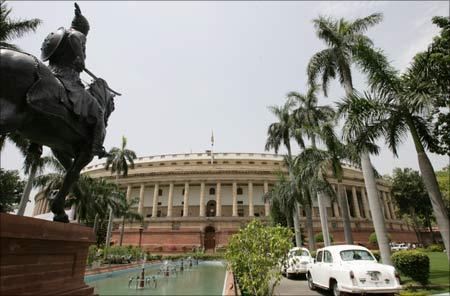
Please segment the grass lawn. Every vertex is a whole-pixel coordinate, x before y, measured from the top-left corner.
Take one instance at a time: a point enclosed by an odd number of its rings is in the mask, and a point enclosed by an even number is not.
[[[430,259],[430,275],[429,279],[430,285],[450,285],[450,276],[449,265],[447,257],[445,253],[441,252],[426,252]],[[402,284],[405,285],[414,284],[414,282],[409,278],[405,276],[401,276]],[[448,287],[444,289],[433,289],[426,291],[432,294],[438,293],[442,293],[450,290]]]

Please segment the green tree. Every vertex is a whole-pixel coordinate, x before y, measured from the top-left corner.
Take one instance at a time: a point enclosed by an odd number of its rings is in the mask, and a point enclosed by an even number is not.
[[[432,130],[433,138],[437,140],[435,146],[430,147],[431,152],[450,155],[450,113],[444,111],[450,107],[450,83],[448,83],[448,77],[450,77],[450,17],[434,16],[431,21],[441,29],[439,35],[435,36],[432,42],[426,51],[416,54],[406,74],[410,80],[409,87],[418,91],[429,93],[432,97],[432,107],[427,120],[433,123]]]
[[[105,168],[107,170],[111,169],[111,173],[116,174],[116,182],[117,184],[120,175],[127,177],[129,168],[134,169],[134,161],[137,157],[134,151],[126,148],[127,144],[127,138],[124,136],[122,136],[121,148],[113,147],[108,153]],[[111,236],[113,220],[113,208],[110,208],[107,234],[106,241],[106,246],[109,246]]]
[[[134,207],[134,206],[138,204],[139,200],[137,197],[128,201],[124,197],[121,201],[117,214],[117,216],[121,216],[122,218],[122,225],[120,235],[120,240],[119,245],[122,246],[123,239],[124,233],[125,222],[128,221],[132,221],[136,220],[140,221],[144,220],[142,215],[135,212]]]
[[[436,175],[440,190],[444,198],[444,201],[446,205],[448,212],[450,212],[450,165],[446,167],[445,167],[441,170],[436,172]]]
[[[409,216],[413,222],[415,232],[420,242],[424,243],[420,231],[422,226],[424,225],[430,228],[431,233],[433,233],[431,225],[432,213],[432,206],[424,185],[422,178],[417,171],[415,171],[409,168],[395,168],[391,179],[392,185],[392,196],[399,209],[400,214]]]
[[[281,279],[281,272],[278,266],[280,262],[285,260],[288,252],[292,245],[292,241],[293,234],[289,229],[280,226],[272,227],[264,226],[259,220],[254,219],[243,229],[231,237],[225,256],[230,263],[234,273],[237,277],[240,287],[245,293],[256,296],[268,295],[272,295],[275,287]]]
[[[24,189],[25,183],[20,178],[18,171],[11,171],[5,170],[0,168],[0,213],[7,213],[13,211],[16,207],[20,200],[20,198]]]
[[[376,13],[366,17],[357,19],[351,22],[342,18],[338,20],[328,17],[319,17],[313,21],[316,31],[317,36],[327,44],[327,48],[313,55],[308,64],[307,68],[307,72],[310,84],[315,84],[320,75],[323,92],[327,97],[327,88],[330,80],[338,76],[339,80],[345,91],[347,97],[352,96],[354,91],[352,81],[351,68],[352,64],[358,66],[370,77],[372,72],[377,71],[376,67],[370,67],[368,61],[368,54],[373,52],[372,41],[363,33],[370,27],[382,21],[382,14]],[[381,212],[373,167],[370,160],[369,151],[364,147],[360,145],[359,153],[366,187],[368,194],[369,206],[371,211],[375,229],[378,235],[380,243],[380,252],[383,258],[383,262],[392,265],[390,258],[390,249],[385,230],[384,219]],[[347,138],[349,143],[352,139]]]
[[[41,20],[36,18],[28,20],[15,20],[10,18],[11,8],[8,8],[4,0],[0,0],[0,46],[12,49],[18,50],[18,47],[10,42],[14,39],[19,38],[31,31],[35,32],[37,28],[42,22]]]

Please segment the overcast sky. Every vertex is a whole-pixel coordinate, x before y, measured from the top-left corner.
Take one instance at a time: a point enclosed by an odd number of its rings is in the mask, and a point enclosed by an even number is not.
[[[119,145],[122,134],[128,138],[128,146],[140,156],[173,153],[201,152],[210,147],[211,130],[214,130],[216,152],[264,152],[267,126],[275,120],[266,106],[283,104],[288,91],[306,92],[306,65],[313,54],[325,48],[325,44],[316,37],[312,22],[319,14],[351,19],[366,16],[375,12],[383,12],[384,21],[366,32],[377,47],[382,48],[397,69],[404,70],[417,52],[424,50],[439,30],[430,22],[433,15],[449,15],[449,1],[347,2],[150,2],[93,1],[79,3],[83,13],[89,20],[91,27],[88,37],[86,67],[97,75],[107,80],[111,88],[124,94],[116,99],[116,109],[110,118],[105,144],[106,150]],[[61,26],[69,27],[73,16],[73,1],[45,1],[15,2],[7,1],[12,10],[12,16],[18,18],[39,18],[44,21],[37,31],[14,42],[23,50],[39,57],[41,44],[46,35]],[[379,156],[373,156],[373,164],[381,174],[391,174],[394,167],[411,167],[418,170],[416,154],[412,141],[408,137],[398,151],[400,157],[396,158],[384,147]],[[7,145],[1,156],[1,167],[8,169],[22,169],[22,158],[13,146]],[[332,82],[327,99],[320,95],[319,104],[333,104],[343,96],[343,91],[337,82]],[[361,91],[366,89],[365,77],[354,68],[354,87]],[[448,158],[430,154],[435,169],[440,169],[449,163]],[[89,81],[88,77],[83,75],[84,80]],[[30,214],[32,206],[26,209]]]

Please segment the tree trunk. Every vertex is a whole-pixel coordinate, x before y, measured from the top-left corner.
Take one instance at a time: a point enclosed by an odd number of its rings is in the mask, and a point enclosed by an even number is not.
[[[429,195],[435,216],[437,224],[443,240],[446,250],[448,259],[450,262],[450,236],[449,217],[444,203],[439,188],[433,168],[429,159],[425,152],[419,152],[418,154],[419,166],[423,179]]]
[[[306,224],[308,235],[308,243],[310,251],[316,250],[315,241],[313,226],[312,212],[311,205],[307,204],[305,206]]]
[[[26,208],[33,185],[37,170],[37,167],[34,162],[31,167],[27,182],[21,198],[18,210],[17,215],[22,216],[23,216]]]
[[[99,215],[97,212],[94,219],[93,231],[96,239],[97,241],[97,233],[98,223]]]
[[[360,156],[361,158],[361,163],[364,179],[365,184],[367,191],[369,206],[372,216],[373,223],[376,235],[381,257],[383,264],[393,265],[391,259],[391,250],[389,245],[389,241],[386,228],[382,210],[382,206],[378,194],[378,190],[376,184],[373,167],[370,160],[369,154],[363,151]]]
[[[413,221],[413,227],[417,237],[420,244],[424,244],[423,243],[422,237],[420,231],[420,227],[415,210],[414,208],[410,207],[411,216]]]
[[[450,262],[450,225],[448,213],[441,194],[434,170],[423,146],[414,124],[410,118],[406,118],[406,122],[411,133],[418,157],[419,168],[432,205],[437,224],[443,240],[445,247],[448,259]]]
[[[328,224],[327,216],[326,207],[324,203],[324,197],[325,197],[323,193],[319,193],[317,197],[318,197],[319,212],[321,224],[323,238],[324,246],[328,246],[331,244],[330,240]]]
[[[124,233],[125,220],[125,216],[123,216],[121,231],[120,236],[120,241],[119,245],[122,246],[123,239]]]
[[[110,245],[111,235],[112,231],[113,217],[113,211],[112,207],[109,207],[109,216],[107,229],[107,233],[105,245],[107,247],[111,246]]]
[[[352,235],[351,222],[350,218],[350,214],[346,192],[344,195],[342,192],[342,183],[339,181],[337,185],[338,186],[337,191],[338,196],[338,200],[341,211],[341,217],[342,219],[346,244],[350,244],[350,245],[354,243]]]
[[[292,212],[293,212],[293,218],[295,235],[296,245],[297,247],[301,247],[302,244],[301,233],[300,225],[299,216],[298,202],[295,202],[295,205]]]

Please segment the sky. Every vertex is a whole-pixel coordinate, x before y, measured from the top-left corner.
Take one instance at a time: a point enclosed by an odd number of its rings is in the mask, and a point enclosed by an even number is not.
[[[376,46],[383,49],[394,67],[401,71],[405,69],[415,54],[426,49],[439,30],[430,21],[436,15],[449,15],[449,1],[361,1],[337,2],[296,1],[276,2],[241,1],[222,2],[218,1],[176,2],[136,1],[79,1],[80,8],[90,23],[91,29],[87,37],[86,68],[105,79],[111,88],[124,94],[115,100],[115,110],[110,118],[104,145],[107,150],[120,144],[122,134],[128,138],[128,147],[141,156],[175,153],[202,152],[210,148],[210,137],[214,131],[214,152],[263,152],[269,124],[276,120],[267,107],[271,105],[282,105],[289,91],[307,92],[306,66],[313,54],[325,48],[325,44],[315,36],[312,20],[320,15],[352,19],[378,12],[383,13],[384,21],[366,31]],[[73,1],[7,1],[13,18],[38,18],[44,21],[37,31],[14,41],[22,50],[39,57],[41,44],[47,34],[62,26],[69,27],[74,14]],[[409,167],[418,170],[417,158],[413,143],[408,135],[404,140],[395,158],[380,139],[381,154],[372,157],[373,164],[381,174],[391,174],[394,167]],[[1,168],[21,170],[24,159],[12,145],[8,144],[1,154]],[[333,106],[345,93],[337,81],[332,81],[327,99],[320,93],[319,104]],[[360,91],[367,89],[366,77],[355,67],[353,71],[354,87]],[[437,171],[450,163],[448,157],[429,154],[434,167]],[[34,201],[27,208],[26,214],[31,215]],[[90,81],[89,77],[83,74],[83,80]]]

